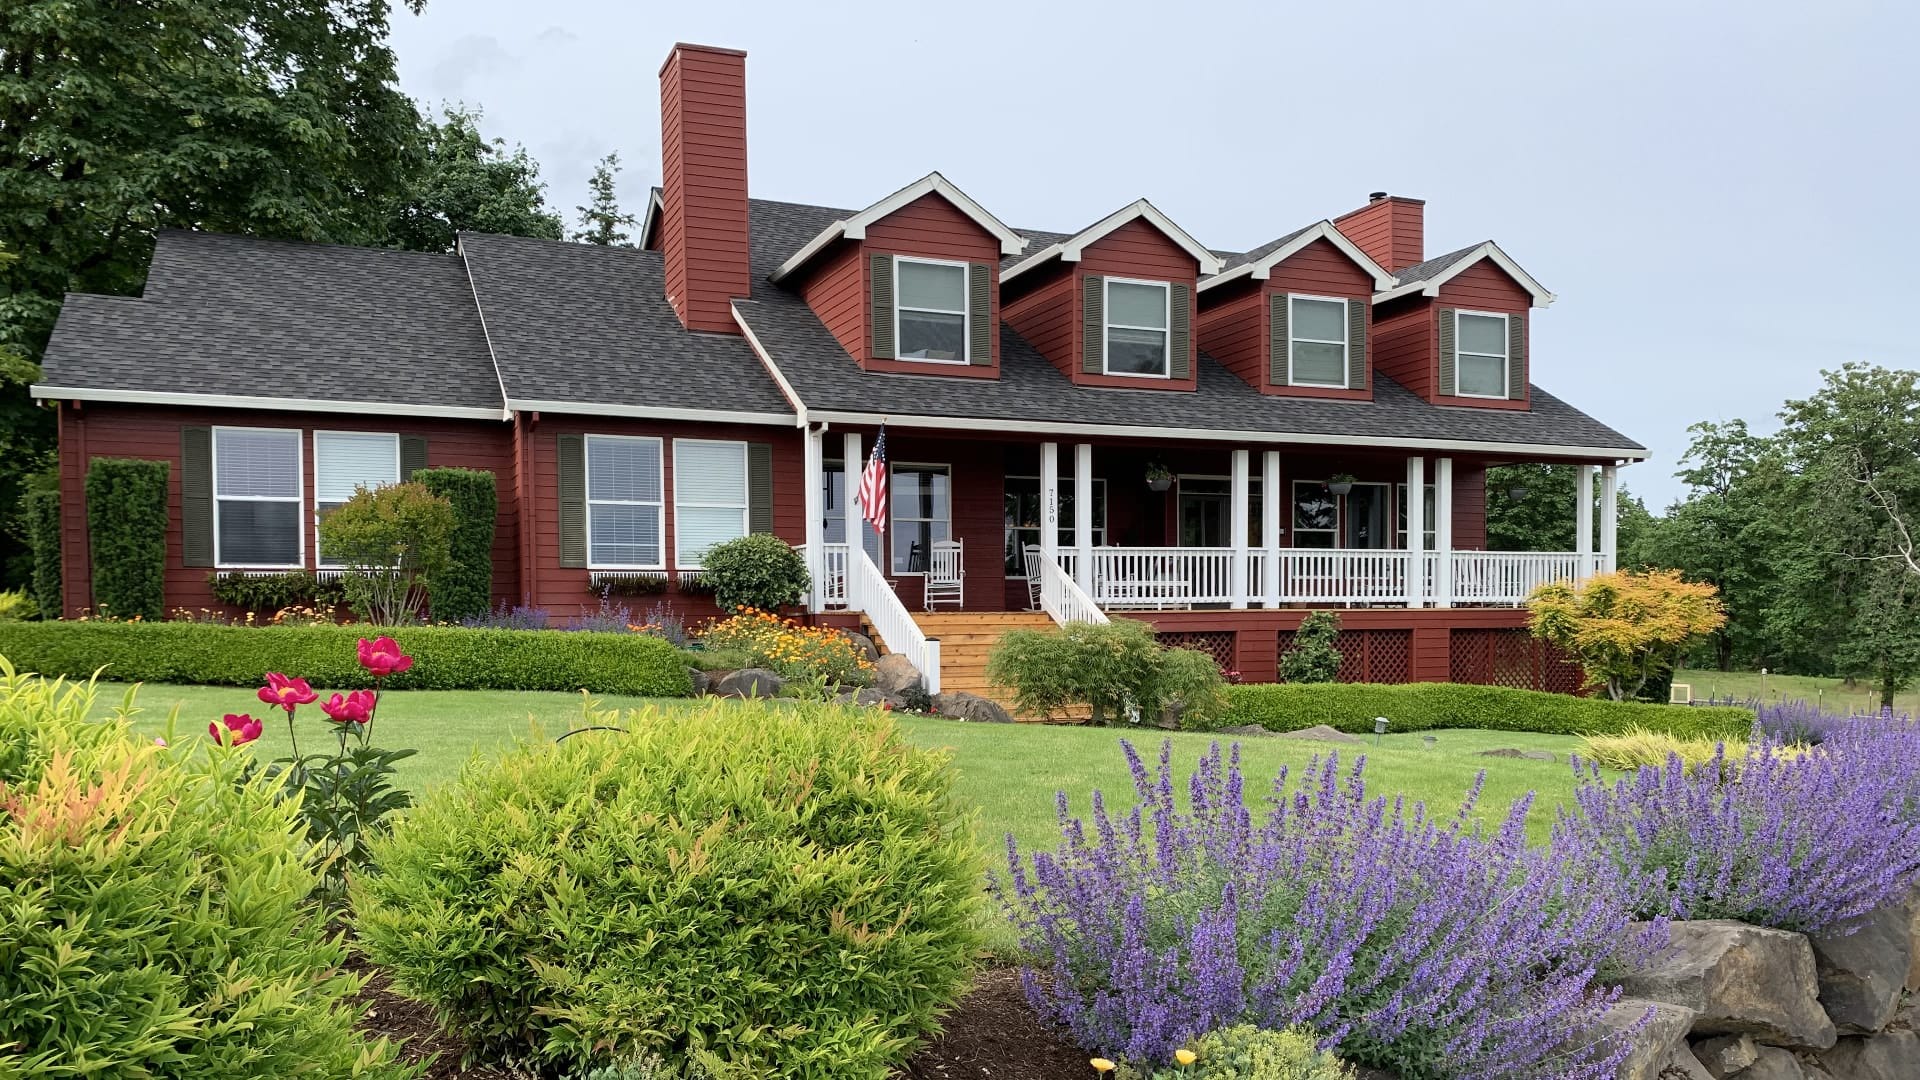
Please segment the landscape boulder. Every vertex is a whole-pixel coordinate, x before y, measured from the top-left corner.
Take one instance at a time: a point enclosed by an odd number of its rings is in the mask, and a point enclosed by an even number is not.
[[[695,668],[689,668],[689,673],[693,696],[698,697],[707,695],[711,690],[713,683],[712,677],[708,672]]]
[[[1757,1048],[1757,1058],[1754,1064],[1737,1074],[1738,1080],[1805,1080],[1806,1074],[1799,1061],[1792,1052],[1782,1048],[1767,1046],[1761,1046]]]
[[[1911,941],[1920,943],[1920,884],[1916,884],[1907,901],[1907,908],[1909,915],[1909,936]],[[1920,946],[1912,950],[1906,988],[1911,992],[1920,993]]]
[[[1618,1080],[1655,1080],[1670,1067],[1677,1052],[1687,1051],[1686,1038],[1694,1016],[1690,1009],[1663,1002],[1623,997],[1600,1018],[1601,1033],[1609,1039],[1628,1039],[1632,1047],[1616,1073]],[[1642,1025],[1642,1019],[1650,1010],[1653,1015]]]
[[[843,705],[855,705],[865,707],[885,707],[895,709],[904,708],[904,699],[887,695],[872,687],[862,687],[857,689],[842,691],[832,698],[833,703]]]
[[[1833,932],[1809,937],[1817,968],[1819,1001],[1834,1023],[1844,1032],[1861,1033],[1883,1030],[1894,1018],[1913,963],[1913,914],[1906,902],[1873,912]]]
[[[714,690],[717,696],[739,698],[772,698],[777,696],[787,682],[774,671],[762,668],[745,668],[722,675]]]
[[[1764,1044],[1822,1049],[1833,1046],[1838,1033],[1817,999],[1817,980],[1812,949],[1804,936],[1723,919],[1672,922],[1667,947],[1621,982],[1626,995],[1679,1005],[1697,1013],[1692,1032],[1696,1036],[1745,1033]]]
[[[1315,725],[1308,728],[1282,733],[1276,737],[1291,739],[1347,744],[1362,743],[1361,739],[1348,733],[1342,732],[1328,725]]]
[[[1873,1035],[1844,1037],[1832,1047],[1817,1054],[1818,1063],[1836,1080],[1912,1080],[1920,1075],[1920,1036],[1909,1030],[1897,1030]]]
[[[1662,1076],[1671,1080],[1717,1080],[1701,1063],[1693,1052],[1684,1044],[1675,1049],[1666,1069],[1662,1071]]]
[[[1558,760],[1557,756],[1551,752],[1538,750],[1524,750],[1513,748],[1498,748],[1479,752],[1479,756],[1542,761],[1553,762]]]
[[[1013,723],[1014,719],[1005,708],[993,700],[974,694],[962,692],[944,692],[931,698],[935,709],[941,715],[962,721],[985,723]]]
[[[857,631],[842,631],[859,652],[863,658],[870,662],[877,662],[880,657],[877,647],[871,638],[865,634]]]
[[[1246,724],[1218,729],[1220,734],[1235,735],[1247,737],[1258,737],[1269,736],[1273,733],[1260,724]]]
[[[874,683],[873,688],[883,694],[891,696],[904,696],[910,691],[923,685],[922,675],[903,654],[893,653],[879,659],[875,664]]]
[[[1758,1058],[1757,1046],[1748,1034],[1710,1037],[1693,1043],[1692,1053],[1708,1072],[1719,1080],[1724,1080],[1755,1064]]]

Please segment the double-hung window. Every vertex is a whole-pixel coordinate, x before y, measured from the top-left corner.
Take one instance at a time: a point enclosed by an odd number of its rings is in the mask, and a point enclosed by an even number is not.
[[[968,362],[968,329],[969,307],[968,267],[965,263],[895,256],[896,301],[896,354],[899,359],[960,363]]]
[[[748,482],[747,443],[678,439],[674,441],[676,565],[684,569],[699,569],[707,552],[716,544],[744,536],[748,530]]]
[[[1342,299],[1292,295],[1289,299],[1288,333],[1289,339],[1288,373],[1291,385],[1299,386],[1345,388],[1348,384],[1348,302]]]
[[[302,432],[298,429],[275,429],[216,427],[212,431],[216,564],[227,567],[291,568],[304,565],[302,517]]]
[[[1323,481],[1296,480],[1293,484],[1293,546],[1304,548],[1333,548],[1338,546],[1339,501]]]
[[[1105,282],[1105,340],[1103,352],[1106,374],[1160,377],[1168,377],[1170,345],[1170,290],[1167,283],[1108,278]]]
[[[649,437],[587,435],[585,442],[589,566],[596,569],[663,569],[663,488],[661,439]]]
[[[890,492],[893,574],[925,574],[930,564],[932,544],[951,538],[951,470],[948,465],[895,464],[891,470]]]
[[[1503,314],[1457,311],[1456,316],[1456,366],[1457,393],[1461,396],[1473,397],[1506,398],[1508,391],[1508,316]]]
[[[313,436],[317,565],[324,568],[341,566],[318,541],[317,521],[350,499],[358,488],[373,489],[400,481],[400,450],[398,434],[351,432],[315,432]]]

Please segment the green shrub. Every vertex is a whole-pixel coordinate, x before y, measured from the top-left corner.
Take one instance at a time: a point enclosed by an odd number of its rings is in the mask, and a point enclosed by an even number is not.
[[[1209,654],[1186,648],[1167,649],[1161,659],[1159,690],[1167,706],[1179,709],[1180,717],[1192,717],[1192,723],[1202,726],[1218,724],[1228,708],[1227,685],[1214,658]]]
[[[449,566],[436,584],[431,599],[431,615],[436,621],[456,623],[468,618],[484,616],[492,605],[493,553],[498,508],[496,477],[491,471],[458,468],[418,469],[411,478],[450,503],[454,517]]]
[[[217,572],[209,576],[211,591],[215,598],[231,606],[257,612],[276,612],[288,607],[323,604],[334,605],[345,601],[344,590],[339,580],[320,581],[313,571],[302,569],[276,573],[252,574],[237,571]]]
[[[348,571],[342,578],[348,601],[360,619],[383,626],[417,623],[431,591],[448,568],[455,521],[451,503],[419,484],[410,482],[368,489],[361,486],[349,500],[323,516],[319,523],[320,547],[327,557],[344,565]]]
[[[1354,1072],[1332,1054],[1320,1049],[1314,1035],[1298,1029],[1266,1029],[1250,1025],[1238,1025],[1206,1034],[1190,1045],[1196,1060],[1188,1067],[1161,1068],[1145,1075],[1146,1080],[1351,1080]],[[1122,1080],[1140,1080],[1143,1074],[1124,1066],[1115,1073]]]
[[[1343,656],[1335,646],[1339,630],[1338,616],[1332,611],[1314,611],[1306,615],[1295,634],[1291,648],[1281,657],[1279,667],[1280,680],[1289,683],[1329,683],[1336,680]]]
[[[32,555],[31,591],[41,617],[50,619],[59,618],[63,610],[63,580],[61,544],[60,498],[52,478],[40,478],[22,499],[26,536]]]
[[[1135,709],[1150,719],[1175,702],[1194,710],[1197,723],[1213,724],[1224,711],[1224,704],[1215,696],[1225,684],[1216,665],[1208,658],[1204,668],[1187,659],[1171,658],[1176,650],[1163,649],[1146,623],[1124,618],[1101,624],[1075,622],[1057,630],[1012,630],[1002,636],[990,655],[986,673],[990,681],[1013,691],[1017,708],[1027,715],[1045,716],[1071,704],[1089,705],[1094,725],[1122,718]]]
[[[1395,733],[1445,728],[1498,730],[1567,735],[1617,734],[1639,727],[1686,737],[1746,736],[1754,723],[1754,712],[1744,708],[1677,706],[1613,701],[1499,687],[1442,683],[1376,684],[1333,683],[1236,685],[1227,688],[1230,704],[1220,726],[1259,724],[1272,731],[1292,731],[1322,724],[1353,733],[1371,733],[1374,717],[1387,716]]]
[[[0,622],[21,621],[34,618],[38,613],[33,598],[24,591],[0,591]]]
[[[712,588],[716,602],[724,613],[744,607],[777,612],[781,607],[797,603],[810,587],[810,579],[803,558],[790,544],[771,534],[752,534],[716,545],[707,551],[702,560],[702,582]]]
[[[868,712],[794,703],[716,703],[693,713],[589,713],[585,723],[620,726],[469,763],[458,782],[437,790],[373,847],[382,874],[354,882],[356,922],[365,951],[392,974],[397,990],[431,1005],[444,1026],[484,1052],[562,1073],[659,1054],[674,1068],[693,1060],[719,1077],[885,1077],[961,991],[979,941],[976,928],[983,871],[944,756],[910,748],[887,719]]]
[[[364,979],[346,972],[347,949],[303,903],[316,881],[292,829],[295,804],[277,799],[269,782],[245,777],[248,755],[210,747],[203,733],[180,732],[172,749],[133,736],[126,719],[131,693],[116,720],[90,721],[93,690],[17,675],[0,659],[0,801],[11,812],[0,815],[0,957],[0,1077],[167,1077],[221,1080],[279,1076],[397,1080],[415,1073],[394,1063],[394,1047],[363,1042],[352,1029],[358,1012],[350,1001]]]
[[[314,684],[342,690],[372,686],[372,680],[356,661],[357,639],[374,635],[369,627],[324,625],[249,627],[190,622],[136,623],[76,621],[0,624],[0,652],[23,670],[85,679],[101,667],[112,680],[256,687],[267,671],[298,673]],[[575,691],[669,697],[690,696],[692,687],[683,655],[664,640],[646,635],[570,631],[496,630],[420,626],[390,632],[417,661],[412,669],[389,679],[391,689],[497,689]]]
[[[168,518],[168,462],[98,457],[92,461],[85,481],[94,602],[97,608],[119,618],[161,619],[164,613],[164,580]]]

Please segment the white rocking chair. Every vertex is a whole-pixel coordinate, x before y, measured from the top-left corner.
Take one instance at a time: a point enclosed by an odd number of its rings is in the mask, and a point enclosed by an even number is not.
[[[1028,589],[1030,610],[1042,610],[1041,598],[1043,587],[1041,564],[1041,550],[1038,544],[1028,544],[1023,547],[1023,560]]]
[[[924,603],[926,610],[932,611],[937,603],[950,602],[957,607],[964,607],[964,571],[963,542],[956,540],[942,540],[933,542],[930,562],[925,580]]]

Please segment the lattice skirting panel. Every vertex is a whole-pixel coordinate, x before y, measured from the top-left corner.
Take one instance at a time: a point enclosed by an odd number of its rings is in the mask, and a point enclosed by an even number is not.
[[[1533,637],[1527,630],[1519,628],[1476,629],[1453,629],[1450,635],[1450,678],[1452,682],[1500,686],[1560,693],[1577,693],[1583,682],[1581,668],[1558,649]]]
[[[1237,670],[1237,633],[1233,631],[1162,631],[1155,634],[1160,645],[1169,648],[1186,648],[1209,654],[1223,670]]]
[[[1403,683],[1412,680],[1412,629],[1339,630],[1335,645],[1342,656],[1337,677],[1340,682]],[[1294,633],[1282,630],[1278,636],[1278,655],[1283,659],[1293,645]]]

